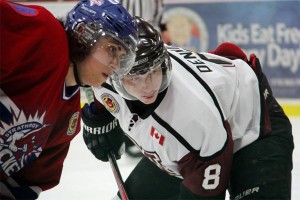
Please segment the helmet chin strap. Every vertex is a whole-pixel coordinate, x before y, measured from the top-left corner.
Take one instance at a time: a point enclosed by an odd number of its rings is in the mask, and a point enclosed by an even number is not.
[[[82,83],[79,79],[77,68],[77,67],[76,63],[73,63],[73,68],[75,80],[77,85],[81,87],[86,87],[86,88],[91,86]]]

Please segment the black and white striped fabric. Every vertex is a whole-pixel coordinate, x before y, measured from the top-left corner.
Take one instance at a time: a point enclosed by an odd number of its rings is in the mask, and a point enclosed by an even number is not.
[[[159,26],[161,22],[164,6],[163,0],[120,0],[120,3],[128,10],[131,15],[135,16],[139,16],[143,18],[151,24],[158,30],[159,30]]]

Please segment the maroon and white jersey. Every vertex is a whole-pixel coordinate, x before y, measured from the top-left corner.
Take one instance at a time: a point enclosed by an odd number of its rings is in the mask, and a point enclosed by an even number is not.
[[[25,6],[15,3],[10,3],[0,0],[1,31],[0,70],[0,108],[1,112],[0,119],[0,163],[1,181],[5,181],[6,177],[12,177],[18,182],[30,186],[37,186],[44,190],[53,187],[59,183],[64,160],[69,148],[70,142],[80,130],[80,97],[78,88],[65,88],[65,80],[69,67],[68,45],[64,28],[50,12],[39,6]]]
[[[194,53],[187,50],[175,47],[167,47],[172,63],[172,78],[169,86],[157,106],[142,115],[135,113],[132,108],[133,104],[129,101],[124,99],[114,91],[112,87],[94,88],[95,96],[119,121],[122,128],[126,133],[145,155],[159,167],[172,175],[183,178],[183,183],[189,190],[198,195],[206,196],[219,194],[226,189],[228,181],[233,153],[258,139],[260,127],[260,97],[257,78],[254,72],[248,64],[240,59],[232,60],[209,53]]]

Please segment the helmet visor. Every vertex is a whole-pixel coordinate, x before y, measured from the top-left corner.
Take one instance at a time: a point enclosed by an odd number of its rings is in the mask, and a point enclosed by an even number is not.
[[[165,61],[167,57],[166,56],[166,52],[163,53],[163,54],[156,56],[158,57],[154,59],[156,60],[151,60],[147,57],[140,59],[142,60],[135,61],[132,68],[128,74],[125,75],[130,76],[137,76],[145,74],[150,71],[159,66]]]
[[[144,68],[140,66],[134,66],[132,70],[128,74],[124,75],[117,80],[112,80],[112,85],[121,96],[126,99],[131,100],[141,100],[145,97],[149,97],[154,94],[161,92],[167,88],[170,82],[171,78],[171,71],[172,67],[171,65],[170,58],[164,54],[155,60],[154,64],[145,63],[143,64]],[[147,92],[144,95],[143,92]]]
[[[104,35],[100,36],[96,43],[92,48],[91,55],[97,60],[104,65],[109,67],[113,69],[114,73],[111,77],[112,79],[116,79],[128,73],[131,69],[135,60],[136,55],[134,51],[130,47],[123,44],[121,42],[111,35],[107,34],[102,34]]]

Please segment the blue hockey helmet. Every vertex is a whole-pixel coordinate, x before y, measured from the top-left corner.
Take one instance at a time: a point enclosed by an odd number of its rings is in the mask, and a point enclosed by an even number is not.
[[[135,52],[138,40],[138,35],[136,22],[128,12],[118,1],[114,0],[82,0],[68,13],[65,24],[65,30],[76,38],[77,38],[78,42],[82,44],[88,48],[94,46],[97,42],[100,37],[104,37],[108,36],[114,39],[120,43],[128,52],[128,56],[123,60],[123,68],[121,65],[121,74],[127,73],[130,69],[134,61],[135,57]]]

